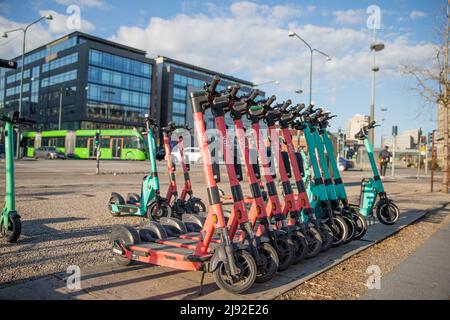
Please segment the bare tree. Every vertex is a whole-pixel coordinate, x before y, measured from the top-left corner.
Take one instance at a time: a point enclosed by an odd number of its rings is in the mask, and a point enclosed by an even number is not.
[[[445,193],[449,193],[450,175],[449,120],[450,103],[449,60],[449,38],[450,16],[450,0],[447,0],[447,4],[444,13],[445,21],[439,28],[440,33],[442,33],[442,43],[437,44],[434,59],[434,63],[430,66],[418,66],[410,65],[402,66],[401,70],[404,74],[413,78],[415,85],[412,89],[418,93],[426,102],[438,105],[439,112],[442,113],[442,119],[437,118],[443,122],[442,136],[443,144],[443,174],[442,187],[441,191]]]

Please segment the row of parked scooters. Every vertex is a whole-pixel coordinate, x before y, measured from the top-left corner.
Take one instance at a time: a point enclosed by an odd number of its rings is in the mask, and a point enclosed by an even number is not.
[[[170,181],[168,193],[165,198],[161,196],[155,156],[156,148],[154,134],[157,129],[154,120],[147,117],[146,124],[151,167],[149,175],[144,178],[140,195],[130,194],[125,198],[115,192],[107,205],[114,216],[124,213],[145,217],[138,229],[124,224],[113,226],[111,237],[115,262],[124,265],[136,261],[183,270],[198,271],[207,272],[213,273],[214,280],[221,289],[234,293],[244,293],[256,282],[261,283],[269,281],[279,272],[330,249],[364,237],[370,220],[374,220],[374,212],[381,224],[392,225],[398,220],[399,210],[385,192],[377,168],[372,148],[367,137],[375,122],[363,127],[356,138],[364,141],[375,177],[362,181],[360,204],[354,205],[349,203],[343,181],[340,175],[332,142],[328,130],[329,122],[334,116],[324,110],[301,104],[295,106],[289,101],[273,106],[276,100],[274,96],[264,100],[257,100],[260,92],[256,90],[247,95],[239,96],[240,85],[232,86],[221,93],[216,90],[220,80],[217,76],[204,89],[190,94],[196,135],[200,150],[209,203],[208,209],[200,199],[193,196],[188,167],[184,161],[182,136],[178,144],[185,183],[182,192],[178,195],[174,169],[170,155],[170,136],[178,129],[173,125],[162,128]],[[233,121],[238,146],[246,173],[245,177],[250,187],[250,194],[245,196],[241,184],[244,179],[238,164],[225,160],[231,195],[226,197],[220,190],[215,178],[205,127],[204,115],[208,108],[212,112],[216,128],[222,137],[222,155],[227,160],[234,151],[227,132],[225,117],[228,113]],[[251,164],[249,143],[244,129],[243,117],[250,120],[260,165]],[[295,149],[292,140],[292,129],[305,136],[307,150]],[[266,147],[261,134],[261,122],[267,124],[270,147]],[[229,214],[223,209],[227,201],[232,207]],[[280,140],[284,147],[276,147],[275,140]]]

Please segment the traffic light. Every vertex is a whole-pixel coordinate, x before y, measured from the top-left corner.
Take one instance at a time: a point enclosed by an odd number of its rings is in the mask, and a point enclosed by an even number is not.
[[[398,126],[393,126],[392,129],[392,136],[394,136],[394,137],[398,135]]]
[[[422,145],[426,145],[427,143],[427,137],[425,136],[421,136],[421,143]]]
[[[100,132],[96,132],[95,138],[94,142],[96,147],[98,147],[100,143]]]
[[[430,144],[433,142],[433,134],[431,131],[428,135],[428,140]]]
[[[0,59],[0,67],[3,68],[13,69],[17,69],[17,63],[16,61]]]

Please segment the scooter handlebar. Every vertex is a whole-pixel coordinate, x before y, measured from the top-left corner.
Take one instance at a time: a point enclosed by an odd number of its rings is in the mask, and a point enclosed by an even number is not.
[[[212,94],[216,92],[217,87],[221,80],[219,76],[215,75],[217,76],[214,76],[210,84],[208,85],[207,90],[208,93]]]
[[[254,91],[253,89],[249,95],[246,100],[249,102],[253,102],[260,94],[260,91],[258,89],[254,89]]]
[[[288,108],[289,108],[290,105],[292,105],[292,101],[289,99],[283,103],[280,108],[280,109],[282,113],[286,113]]]
[[[239,93],[240,88],[241,88],[239,84],[235,84],[237,85],[231,86],[228,88],[229,92],[228,95],[233,99],[235,99],[237,96],[238,91]]]
[[[271,105],[275,102],[276,98],[275,94],[274,96],[273,94],[269,99],[268,98],[264,104],[265,108],[270,108]]]

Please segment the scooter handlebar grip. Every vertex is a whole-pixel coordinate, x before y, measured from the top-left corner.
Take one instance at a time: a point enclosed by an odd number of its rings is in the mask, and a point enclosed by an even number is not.
[[[233,98],[236,98],[237,94],[238,93],[240,89],[240,85],[238,84],[235,85],[230,88],[229,96]]]
[[[247,99],[249,101],[253,101],[260,95],[260,91],[256,89],[254,89],[254,91],[253,89]]]
[[[293,102],[289,99],[290,100],[285,101],[281,107],[281,111],[284,113],[286,112],[289,107],[292,103]]]
[[[220,77],[216,76],[214,76],[210,84],[208,92],[209,91],[211,93],[215,92],[217,88],[217,87],[221,80]]]
[[[275,94],[274,96],[273,94],[265,103],[265,107],[269,107],[275,102],[276,98]]]

